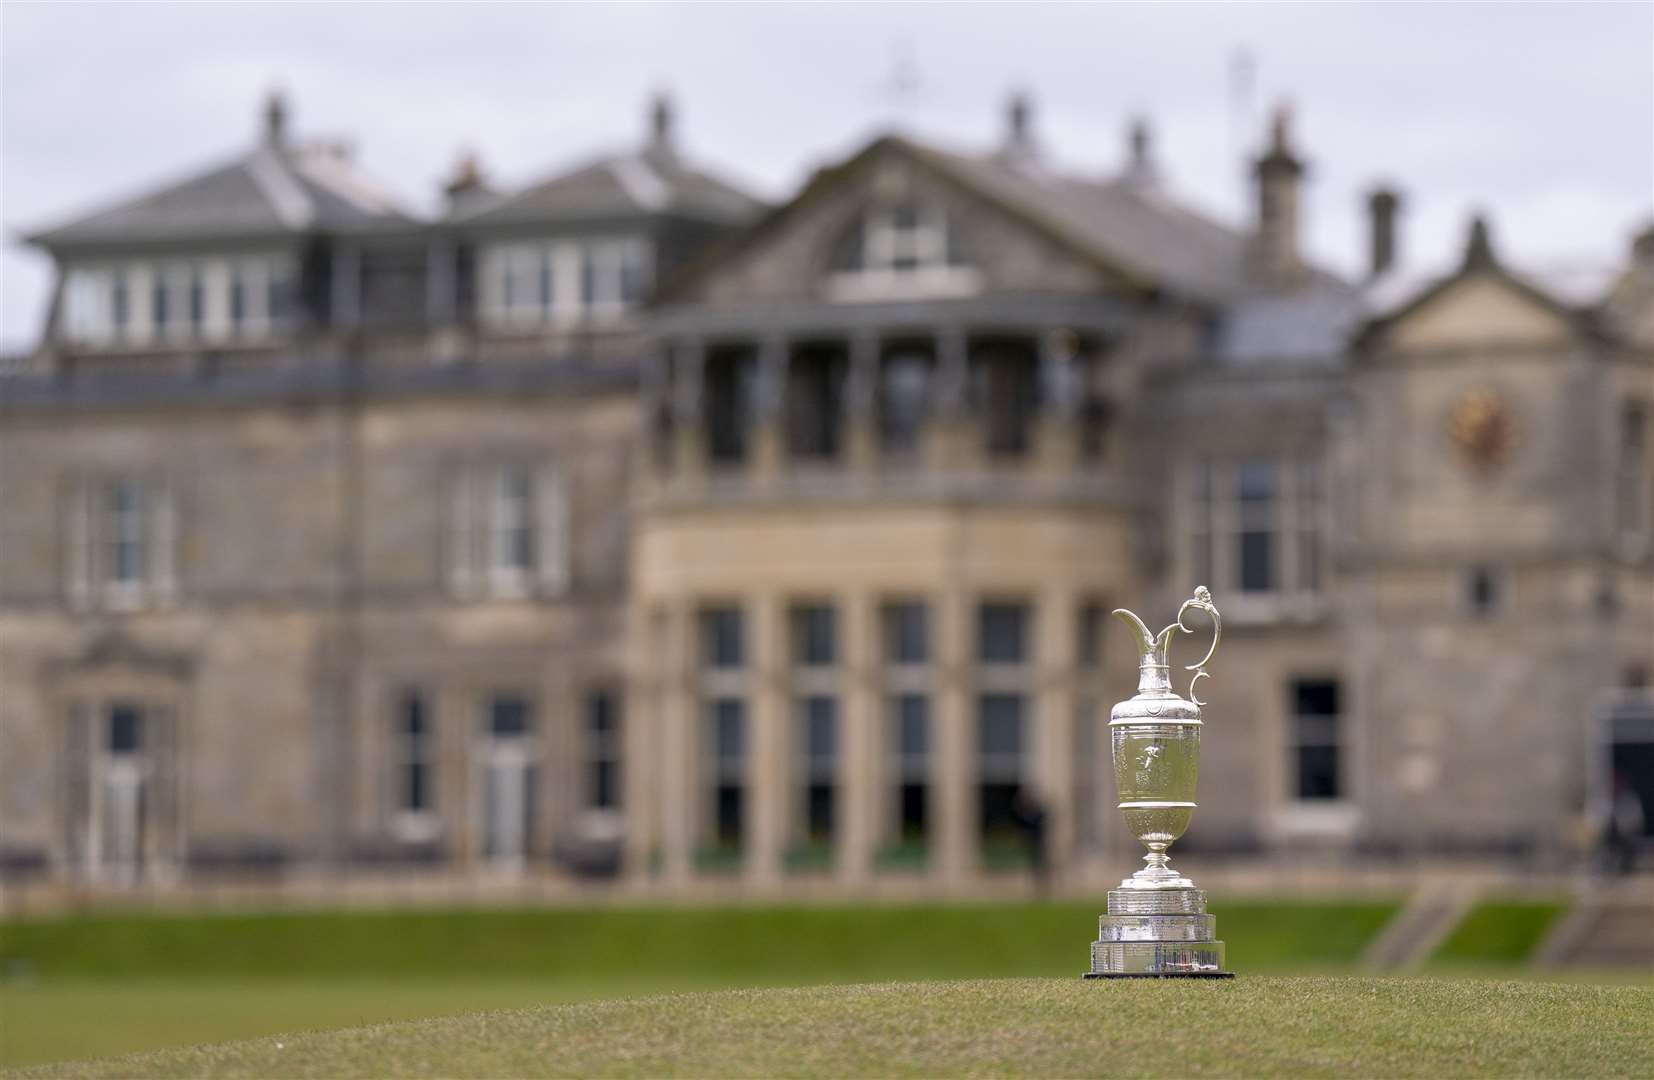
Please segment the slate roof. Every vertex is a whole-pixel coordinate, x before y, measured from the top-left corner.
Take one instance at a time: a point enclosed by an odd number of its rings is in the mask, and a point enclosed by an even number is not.
[[[1035,219],[1108,262],[1156,284],[1215,302],[1242,295],[1253,288],[1247,276],[1247,237],[1174,200],[1161,186],[1129,178],[1101,179],[1063,173],[1001,154],[969,155],[903,140],[915,153],[1023,215]]]
[[[738,224],[746,222],[763,209],[763,204],[734,185],[683,161],[676,154],[647,151],[607,155],[549,177],[520,190],[503,194],[452,215],[450,221],[471,225],[511,225],[541,222],[551,219],[574,220],[660,214],[670,214],[719,223]]]
[[[391,195],[357,170],[344,146],[332,141],[287,145],[267,141],[234,160],[67,223],[32,234],[27,239],[46,248],[77,247],[299,233],[315,230],[352,231],[399,227],[415,223]]]

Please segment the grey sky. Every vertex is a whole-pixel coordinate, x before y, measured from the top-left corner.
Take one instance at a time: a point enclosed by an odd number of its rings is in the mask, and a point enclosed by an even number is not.
[[[962,146],[987,146],[999,137],[1007,88],[1025,85],[1035,96],[1039,130],[1056,158],[1081,170],[1117,167],[1129,115],[1150,116],[1163,169],[1175,189],[1224,218],[1242,214],[1245,183],[1226,96],[1233,50],[1249,48],[1258,65],[1249,147],[1266,104],[1286,95],[1295,103],[1300,145],[1312,163],[1307,243],[1324,262],[1354,273],[1363,259],[1359,196],[1376,177],[1392,179],[1407,193],[1403,255],[1411,264],[1441,262],[1456,253],[1470,207],[1492,211],[1499,248],[1517,262],[1602,264],[1622,258],[1630,231],[1654,213],[1654,5],[938,5],[106,5],[4,3],[0,11],[0,215],[8,234],[0,296],[0,342],[13,349],[35,338],[49,278],[47,261],[15,244],[15,235],[206,166],[252,140],[259,98],[274,83],[288,89],[300,134],[350,136],[364,165],[417,209],[429,209],[459,146],[474,146],[496,182],[518,184],[563,163],[640,138],[645,96],[657,85],[674,91],[687,151],[771,199],[785,196],[811,170],[895,119],[915,133]],[[910,47],[921,81],[915,100],[898,108],[885,92],[902,41]]]

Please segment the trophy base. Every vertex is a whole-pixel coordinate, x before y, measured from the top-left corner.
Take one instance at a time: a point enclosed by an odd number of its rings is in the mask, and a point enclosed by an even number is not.
[[[1216,972],[1082,972],[1082,979],[1177,979],[1181,978],[1202,979],[1231,979],[1236,977],[1234,972],[1220,971]]]
[[[1205,896],[1200,890],[1192,889],[1118,890],[1109,893],[1108,914],[1099,917],[1099,938],[1091,945],[1091,968],[1086,978],[1134,977],[1139,978],[1187,977],[1208,978],[1233,977],[1233,973],[1225,970],[1226,950],[1224,942],[1215,939],[1215,918],[1205,912]]]

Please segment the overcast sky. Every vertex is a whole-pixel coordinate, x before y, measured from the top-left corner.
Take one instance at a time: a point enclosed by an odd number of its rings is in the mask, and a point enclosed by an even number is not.
[[[1497,246],[1515,262],[1603,264],[1623,257],[1630,233],[1654,212],[1654,4],[1106,5],[706,5],[32,4],[0,3],[0,221],[6,227],[0,341],[16,349],[36,337],[49,280],[49,262],[17,244],[15,236],[223,160],[252,142],[260,97],[274,84],[288,90],[300,134],[349,136],[364,167],[424,212],[461,146],[474,147],[495,182],[516,185],[583,156],[638,141],[649,91],[668,87],[678,100],[682,143],[691,155],[770,198],[784,198],[813,167],[850,152],[875,129],[892,124],[957,146],[987,148],[1001,136],[1006,90],[1023,85],[1035,96],[1037,127],[1053,156],[1078,170],[1117,168],[1130,115],[1150,117],[1158,157],[1173,188],[1217,215],[1238,221],[1246,209],[1242,154],[1258,141],[1265,106],[1285,96],[1294,103],[1300,146],[1311,163],[1307,244],[1322,261],[1355,274],[1364,260],[1361,195],[1377,177],[1395,181],[1407,195],[1402,249],[1410,264],[1453,258],[1472,207],[1492,212]],[[1233,57],[1244,48],[1256,65],[1247,131],[1234,122]],[[902,54],[918,74],[913,94],[889,91]]]

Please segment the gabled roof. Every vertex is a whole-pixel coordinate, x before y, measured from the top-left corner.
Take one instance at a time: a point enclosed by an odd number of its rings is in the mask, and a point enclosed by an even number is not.
[[[403,226],[414,222],[393,197],[356,169],[346,148],[337,143],[288,144],[268,139],[253,150],[229,162],[75,220],[28,236],[29,241],[47,248],[80,247],[298,233],[313,231],[357,231]]]
[[[763,204],[734,185],[681,161],[675,154],[647,151],[603,156],[565,172],[558,173],[516,192],[503,194],[453,214],[450,221],[470,225],[514,225],[559,220],[670,214],[718,223],[743,224],[762,210]]]
[[[731,244],[696,263],[666,290],[668,295],[677,293],[726,258],[777,228],[799,208],[839,184],[880,152],[895,152],[923,164],[969,192],[997,206],[1083,258],[1138,287],[1163,290],[1217,306],[1259,291],[1248,269],[1248,235],[1218,223],[1170,197],[1162,187],[1135,171],[1111,180],[1059,173],[1029,156],[1005,153],[971,154],[948,150],[893,133],[880,136],[845,162],[819,171],[793,200],[781,206]],[[1327,290],[1348,290],[1348,286],[1330,273],[1311,269],[1308,283]]]
[[[1558,316],[1584,334],[1600,332],[1596,313],[1604,294],[1602,274],[1587,274],[1576,270],[1547,276],[1523,274],[1508,267],[1494,252],[1487,220],[1479,215],[1471,220],[1465,252],[1460,265],[1449,273],[1421,277],[1394,271],[1370,284],[1363,295],[1368,317],[1356,336],[1357,343],[1368,343],[1468,278],[1479,276],[1490,278],[1535,305]]]

